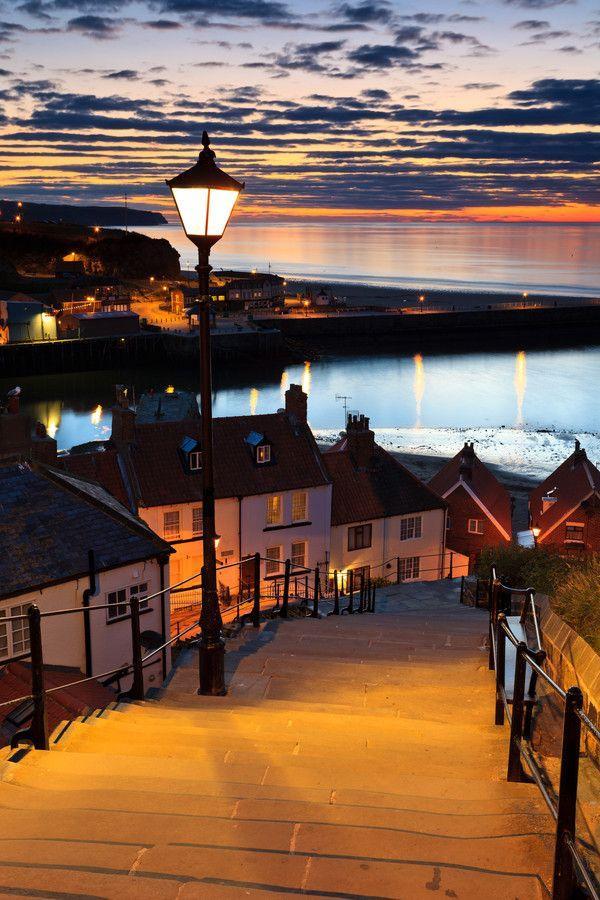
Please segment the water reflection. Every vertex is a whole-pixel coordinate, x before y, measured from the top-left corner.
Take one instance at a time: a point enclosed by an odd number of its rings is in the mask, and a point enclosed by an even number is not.
[[[282,398],[284,398],[286,392],[289,386],[289,374],[287,370],[284,370],[281,375],[280,390]]]
[[[99,426],[101,424],[103,412],[103,408],[102,405],[98,404],[91,414],[90,417],[91,424],[95,426]]]
[[[255,415],[256,413],[259,396],[259,391],[254,387],[250,389],[249,396],[250,415]]]
[[[526,355],[525,351],[519,351],[516,356],[515,364],[514,383],[516,392],[517,406],[517,411],[516,426],[523,426],[523,408],[526,391],[527,381],[527,374]]]
[[[303,370],[302,374],[301,383],[303,391],[309,396],[310,395],[311,387],[312,376],[311,369],[311,361],[305,361]]]
[[[422,402],[425,390],[425,376],[424,369],[422,354],[418,353],[413,357],[415,366],[413,387],[415,400],[416,414],[416,427],[420,427],[421,423]]]

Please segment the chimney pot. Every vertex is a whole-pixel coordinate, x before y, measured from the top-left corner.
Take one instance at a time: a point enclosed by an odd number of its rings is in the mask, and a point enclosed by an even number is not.
[[[291,384],[285,394],[285,411],[288,415],[293,416],[300,422],[307,423],[307,395],[303,390],[301,385],[295,384]]]
[[[369,427],[370,419],[362,414],[348,417],[347,436],[347,445],[350,453],[357,468],[365,469],[371,465],[375,446],[374,433]]]

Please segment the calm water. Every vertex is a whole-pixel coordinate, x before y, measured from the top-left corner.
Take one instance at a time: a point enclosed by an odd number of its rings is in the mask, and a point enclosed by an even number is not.
[[[234,267],[266,269],[270,261],[273,270],[283,275],[408,287],[463,288],[510,291],[535,290],[600,295],[600,226],[496,225],[450,223],[438,224],[347,223],[332,221],[321,223],[236,224],[235,219],[213,251],[212,260],[214,267]],[[194,249],[177,224],[165,227],[137,229],[149,235],[166,237],[180,253],[182,266],[189,269],[196,264]]]
[[[380,439],[386,446],[433,454],[455,453],[462,440],[470,437],[478,441],[483,456],[506,465],[525,467],[528,471],[545,470],[564,453],[575,435],[580,435],[595,461],[600,458],[600,394],[597,389],[600,366],[600,347],[541,351],[444,355],[427,354],[336,357],[287,367],[249,364],[233,369],[221,363],[215,374],[215,415],[270,413],[283,405],[283,395],[289,383],[301,383],[309,395],[309,419],[321,439],[332,438],[344,425],[343,395],[347,396],[348,409],[369,415]],[[19,379],[25,407],[55,434],[60,448],[69,448],[74,444],[109,436],[111,423],[110,410],[114,395],[113,384],[120,382],[133,384],[138,393],[150,387],[162,388],[169,384],[194,390],[198,384],[196,372],[153,369],[130,372],[106,372]],[[0,389],[15,384],[4,381]]]

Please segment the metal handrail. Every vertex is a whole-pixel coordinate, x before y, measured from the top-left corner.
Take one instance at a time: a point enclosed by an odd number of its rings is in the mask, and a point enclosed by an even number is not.
[[[490,585],[490,667],[496,671],[496,725],[503,725],[505,710],[510,722],[510,734],[507,777],[509,781],[534,781],[556,822],[555,850],[552,900],[570,900],[579,894],[579,883],[583,883],[593,900],[600,900],[600,886],[576,847],[576,822],[581,726],[585,726],[596,739],[600,739],[600,731],[583,711],[583,695],[579,687],[575,686],[564,691],[540,665],[546,657],[542,645],[534,599],[534,589],[514,589],[499,582],[494,565]],[[539,676],[564,702],[563,731],[559,787],[555,803],[544,781],[543,772],[530,749],[532,701],[535,697],[536,680]],[[536,625],[537,649],[530,648],[513,633],[506,619],[506,615],[499,607],[499,590],[529,595],[526,604],[531,607]],[[516,649],[516,659],[511,715],[505,685],[505,640],[510,641]],[[526,670],[529,666],[532,672],[528,696],[529,702],[525,710],[525,692]],[[520,620],[522,625],[527,611],[524,607]],[[527,765],[530,775],[524,772],[522,761]]]

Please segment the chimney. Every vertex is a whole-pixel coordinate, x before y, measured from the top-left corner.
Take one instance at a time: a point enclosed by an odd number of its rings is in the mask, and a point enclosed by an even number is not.
[[[7,397],[7,412],[12,415],[18,415],[20,410],[20,399],[19,394],[12,394]]]
[[[288,415],[294,417],[300,422],[307,423],[307,395],[302,389],[301,385],[291,384],[285,394],[285,410]]]
[[[370,467],[373,457],[375,444],[374,433],[369,427],[369,418],[362,415],[348,415],[346,434],[347,434],[347,446],[356,467],[360,469],[365,469]]]
[[[473,472],[473,465],[475,457],[474,445],[472,443],[465,442],[461,456],[460,461],[459,473],[462,478],[466,480],[471,480]]]
[[[581,445],[579,440],[577,438],[575,441],[575,452],[578,453],[579,453],[581,449]]]

